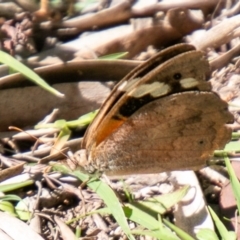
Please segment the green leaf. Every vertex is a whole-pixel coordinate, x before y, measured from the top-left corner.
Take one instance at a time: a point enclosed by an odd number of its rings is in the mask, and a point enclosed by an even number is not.
[[[130,239],[134,239],[130,232],[126,217],[133,221],[150,230],[152,232],[146,231],[135,231],[131,233],[133,233],[153,236],[160,239],[179,240],[179,239],[174,232],[172,232],[158,221],[154,217],[142,210],[132,204],[126,204],[122,207],[118,199],[115,194],[109,186],[99,180],[93,179],[89,179],[89,175],[87,175],[79,171],[75,171],[73,174],[83,181],[88,183],[86,184],[97,193],[105,203],[107,207],[103,209],[97,210],[88,214],[92,214],[97,212],[102,214],[111,213],[114,217],[125,233]],[[186,193],[188,189],[188,186],[186,186],[181,189],[173,193],[171,201],[168,204],[166,200],[170,196],[162,197],[164,203],[168,206],[170,206],[181,199]],[[193,238],[183,231],[175,226],[174,230],[178,231],[179,236],[183,236],[186,238],[180,238],[187,240],[193,240]],[[159,209],[155,206],[156,204],[161,205],[156,199],[152,199],[155,201],[146,202],[146,206],[158,211]],[[53,168],[56,170],[61,171],[65,173],[69,173],[71,172],[67,169],[68,168],[58,164],[54,164]],[[166,205],[162,208],[165,209]],[[176,199],[173,198],[176,197]]]
[[[31,81],[40,86],[44,89],[57,96],[62,98],[63,96],[64,98],[64,94],[60,93],[60,92],[53,88],[42,79],[42,78],[29,68],[20,62],[10,55],[2,51],[0,51],[0,61],[16,71],[17,71],[22,74],[26,77]]]
[[[165,224],[172,230],[181,238],[179,239],[190,240],[194,240],[194,238],[193,238],[188,234],[181,229],[176,226],[165,219],[163,219],[164,224]]]
[[[27,206],[27,205],[23,199],[22,201],[21,201],[16,205],[15,209],[18,216],[21,220],[28,221],[30,218],[32,213],[29,210]]]
[[[50,155],[59,153],[64,146],[65,144],[69,139],[71,135],[71,130],[66,126],[62,128],[53,146],[52,147]]]
[[[225,154],[225,157],[224,158],[226,166],[229,174],[231,186],[232,186],[233,192],[237,202],[238,211],[240,214],[240,193],[239,188],[240,190],[240,184],[237,177],[236,176],[229,159]]]
[[[132,233],[138,235],[149,236],[153,238],[156,238],[162,240],[166,240],[164,239],[171,240],[180,240],[175,234],[171,233],[169,233],[168,229],[165,228],[163,231],[145,231],[133,230]]]
[[[240,133],[238,132],[232,132],[232,140],[235,140],[240,138]]]
[[[128,54],[128,52],[119,52],[121,53],[116,53],[103,56],[102,56],[97,59],[102,60],[113,60],[122,58]]]
[[[80,117],[76,120],[70,121],[67,122],[67,126],[70,128],[78,128],[85,127],[91,123],[96,116],[98,112],[98,110],[95,110]]]
[[[129,204],[129,205],[123,207],[126,217],[132,221],[133,221],[137,223],[143,227],[148,229],[152,232],[136,231],[132,231],[132,233],[142,235],[148,235],[159,238],[160,239],[168,239],[179,240],[179,238],[172,232],[169,229],[162,225],[162,223],[158,221],[153,217],[147,213],[138,208],[134,206]]]
[[[19,196],[11,194],[6,194],[8,195],[5,195],[1,197],[0,196],[0,200],[9,201],[21,201],[22,200]]]
[[[198,233],[196,235],[197,239],[200,240],[219,240],[218,236],[217,235],[213,230],[209,229],[200,229]]]
[[[148,229],[151,231],[143,231],[135,230],[131,232],[134,234],[143,235],[147,235],[152,236],[157,238],[166,239],[179,240],[179,238],[172,232],[167,228],[165,226],[161,226],[162,224],[161,222],[157,221],[154,217],[132,205],[128,204],[127,203],[128,206],[125,205],[123,208],[124,213],[127,218],[132,221],[137,223],[143,227]],[[111,214],[111,211],[107,208],[102,208],[87,214],[93,214],[97,213],[102,214]]]
[[[27,186],[34,184],[34,181],[32,180],[28,180],[23,182],[11,184],[0,185],[0,192],[6,192],[11,191]]]
[[[0,204],[0,210],[6,212],[7,212],[13,216],[16,216],[15,211],[15,209],[12,203],[8,201],[2,201],[1,199]]]
[[[158,230],[159,228],[159,222],[154,217],[143,211],[137,207],[133,206],[135,205],[128,204],[128,205],[123,207],[124,212],[127,218],[133,221],[150,230]]]
[[[232,141],[227,144],[226,145],[224,149],[224,151],[234,151],[239,152],[240,150],[240,145],[239,141]]]
[[[67,126],[67,127],[72,129],[77,128],[85,127],[91,123],[97,114],[98,112],[98,110],[95,110],[95,111],[88,113],[80,117],[76,120],[71,121],[67,121],[63,119],[58,120],[53,123],[41,124],[36,125],[35,128],[35,129],[48,128],[57,128],[61,129]]]
[[[94,180],[90,179],[89,180],[89,175],[83,174],[82,172],[78,171],[74,171],[74,173],[73,174],[83,181],[86,182],[87,180],[87,184],[91,189],[97,193],[107,206],[111,212],[111,213],[129,239],[134,239],[134,238],[130,232],[129,226],[127,222],[121,205],[118,198],[116,196],[112,189],[105,183],[99,180],[95,179]]]
[[[214,212],[210,206],[208,206],[208,208],[212,217],[217,228],[220,235],[223,240],[236,240],[237,238],[236,233],[233,232],[229,232],[221,221],[218,217],[216,213]]]
[[[65,166],[58,164],[54,164],[53,167],[56,170],[60,171],[64,173],[72,174],[79,178],[82,181],[87,183],[88,187],[89,187],[98,194],[103,201],[104,201],[111,213],[118,223],[119,225],[130,240],[134,240],[134,238],[131,233],[125,216],[121,205],[118,198],[116,196],[112,189],[105,183],[96,178],[92,178],[87,174],[82,173],[84,172],[76,171],[72,172]]]
[[[153,211],[160,214],[164,214],[166,211],[172,207],[177,203],[185,196],[189,189],[189,186],[185,186],[173,192],[168,194],[161,195],[154,198],[150,198],[142,201],[134,202],[128,205],[133,205],[141,209],[145,209],[145,211],[150,210],[151,213]]]

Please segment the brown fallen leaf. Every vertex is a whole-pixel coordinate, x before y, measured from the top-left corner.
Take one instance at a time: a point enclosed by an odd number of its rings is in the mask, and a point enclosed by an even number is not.
[[[239,56],[240,52],[240,44],[237,45],[225,53],[216,58],[212,59],[210,62],[211,71],[213,71],[217,69],[220,69],[227,65],[234,57]]]
[[[25,163],[21,163],[21,164],[16,165],[12,167],[10,167],[6,169],[0,171],[0,182],[4,181],[5,180],[14,176],[16,176],[21,173],[22,173],[22,172],[24,168],[25,167],[23,167]]]
[[[92,57],[92,52],[94,52],[97,56],[101,56],[113,53],[120,52],[129,52],[125,57],[130,59],[146,49],[150,44],[157,48],[161,48],[164,46],[168,46],[171,42],[175,42],[193,31],[202,27],[203,20],[196,17],[190,10],[182,8],[177,9],[173,9],[168,11],[164,20],[155,25],[151,27],[141,29],[134,32],[110,41],[106,43],[96,47],[88,48],[84,48],[78,52],[78,56],[80,56],[83,58],[87,58]],[[138,40],[141,39],[141,41]]]
[[[215,26],[211,28],[207,31],[200,37],[194,40],[192,43],[196,48],[200,50],[204,50],[209,47],[216,48],[222,45],[223,44],[227,43],[235,37],[234,32],[240,25],[240,15],[237,15],[230,18],[225,19],[220,22]]]
[[[70,228],[58,217],[55,214],[54,219],[58,226],[61,233],[61,235],[63,239],[64,240],[75,240],[76,238],[74,234]]]

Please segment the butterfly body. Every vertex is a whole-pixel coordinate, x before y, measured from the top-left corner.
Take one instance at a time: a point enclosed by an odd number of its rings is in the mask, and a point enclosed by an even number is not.
[[[203,165],[212,155],[214,150],[223,148],[231,137],[231,131],[225,124],[233,121],[232,115],[228,112],[227,105],[219,96],[211,91],[211,85],[205,80],[210,67],[201,52],[194,50],[193,46],[186,44],[181,44],[167,49],[157,55],[131,72],[123,79],[116,86],[100,110],[97,116],[85,134],[82,147],[86,158],[79,164],[89,172],[99,171],[111,175],[120,175],[140,173],[152,173],[184,169],[196,169]]]

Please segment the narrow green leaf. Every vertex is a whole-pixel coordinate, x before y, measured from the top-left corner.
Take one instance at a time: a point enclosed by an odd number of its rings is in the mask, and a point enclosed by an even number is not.
[[[150,230],[158,230],[159,228],[159,223],[154,217],[150,215],[138,208],[130,204],[127,204],[127,205],[123,207],[124,212],[127,218],[133,221]]]
[[[133,240],[134,238],[130,232],[129,226],[128,224],[121,205],[118,198],[116,196],[112,189],[105,183],[99,180],[95,179],[94,181],[90,180],[89,181],[89,176],[79,171],[74,171],[74,173],[73,174],[83,181],[87,181],[87,185],[98,194],[110,210],[115,219],[121,227],[124,232],[127,236],[128,238]]]
[[[200,229],[198,233],[196,235],[198,240],[219,240],[219,239],[217,235],[213,230],[209,229]]]
[[[119,52],[121,53],[116,53],[103,56],[102,56],[97,59],[102,60],[113,60],[122,58],[128,54],[128,52]]]
[[[164,224],[165,224],[172,230],[181,238],[179,239],[190,240],[194,240],[194,238],[193,238],[188,234],[181,229],[176,226],[165,219],[163,219]]]
[[[63,96],[64,98],[64,94],[60,93],[60,92],[53,88],[42,79],[42,78],[29,68],[20,62],[10,55],[2,51],[0,51],[0,62],[4,63],[5,64],[11,68],[17,71],[22,74],[26,77],[31,81],[40,86],[44,89],[57,96],[62,98]]]
[[[0,192],[6,192],[11,191],[27,186],[34,184],[34,181],[32,180],[28,180],[23,182],[11,184],[0,185]]]
[[[145,200],[141,201],[133,202],[130,204],[133,205],[139,208],[147,210],[148,209],[151,211],[153,211],[160,214],[163,214],[169,209],[179,202],[185,196],[189,189],[189,186],[185,186],[173,192],[168,194],[164,194],[160,196],[158,196],[154,198],[149,198]]]
[[[229,232],[221,221],[218,217],[216,213],[214,212],[210,206],[208,206],[208,208],[212,217],[217,228],[219,233],[220,234],[222,239],[225,240],[236,240],[237,238],[236,233],[233,239],[233,232]]]
[[[8,201],[2,201],[1,199],[0,204],[0,210],[6,212],[7,212],[13,216],[16,216],[15,211],[15,209],[12,203]]]
[[[27,205],[23,199],[22,201],[21,201],[17,204],[15,209],[18,216],[21,220],[28,221],[30,218],[32,213],[29,210]]]
[[[179,239],[176,235],[158,221],[153,217],[147,213],[136,207],[131,204],[126,204],[128,205],[123,207],[124,212],[127,218],[137,223],[143,227],[149,229],[152,233],[152,235],[147,232],[146,233],[146,235],[150,235],[156,237],[160,239],[171,239],[175,240]],[[133,232],[131,233],[144,235],[145,233],[143,232],[135,231],[131,231]]]
[[[66,126],[62,128],[53,146],[51,150],[51,154],[50,152],[51,156],[53,154],[57,154],[60,150],[61,152],[61,150],[69,139],[71,135],[71,130]]]
[[[129,226],[128,224],[121,205],[118,198],[116,196],[112,189],[105,183],[97,179],[90,179],[90,176],[87,174],[82,173],[84,172],[77,171],[71,172],[66,166],[62,166],[59,164],[55,164],[54,163],[53,168],[64,173],[67,173],[72,174],[79,178],[81,181],[86,182],[89,187],[98,194],[103,201],[104,201],[111,213],[118,223],[119,225],[130,240],[134,240],[134,238],[130,232]]]
[[[98,110],[95,110],[80,117],[76,120],[70,121],[67,122],[67,126],[70,128],[74,128],[85,127],[91,123],[96,116],[98,112]]]
[[[149,236],[153,238],[155,238],[161,240],[166,240],[164,239],[171,240],[180,240],[177,236],[172,233],[170,234],[165,230],[167,230],[166,228],[162,231],[147,231],[133,230],[132,233],[136,235]]]
[[[9,201],[21,201],[22,200],[19,196],[12,194],[9,194],[5,195],[1,197],[0,196],[0,200]]]
[[[175,240],[179,240],[179,239],[174,232],[173,232],[168,228],[162,224],[161,219],[159,221],[155,218],[149,214],[135,206],[130,204],[126,204],[123,208],[126,217],[130,220],[137,223],[144,228],[149,229],[149,231],[137,230],[130,231],[134,234],[141,235],[147,235],[160,239],[166,239],[171,240],[169,239]],[[103,215],[105,214],[109,214],[112,212],[107,208],[102,208],[89,213],[86,215],[98,213]],[[192,240],[192,238],[186,238],[186,240]],[[188,236],[186,233],[184,236]]]
[[[34,129],[49,128],[57,128],[61,129],[65,127],[66,126],[71,129],[85,127],[91,123],[97,114],[98,112],[98,110],[95,110],[95,111],[88,113],[78,118],[77,120],[67,121],[63,119],[58,120],[53,123],[41,124],[35,125]]]
[[[232,140],[237,139],[239,139],[240,137],[240,133],[238,132],[232,132]]]
[[[224,149],[224,151],[234,151],[239,152],[240,150],[240,145],[239,141],[232,141],[227,144],[226,145]]]
[[[240,184],[237,177],[236,176],[233,168],[228,157],[227,158],[226,154],[224,158],[226,166],[230,177],[230,181],[233,191],[234,195],[236,199],[238,210],[239,214],[240,212],[240,193],[239,188],[240,190]]]

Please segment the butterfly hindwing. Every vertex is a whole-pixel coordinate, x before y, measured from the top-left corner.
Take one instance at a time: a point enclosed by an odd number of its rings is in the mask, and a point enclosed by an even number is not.
[[[170,95],[147,104],[134,113],[131,117],[106,139],[97,146],[89,155],[89,162],[93,167],[110,175],[115,175],[139,173],[152,173],[175,170],[186,169],[194,169],[204,165],[206,161],[212,156],[215,149],[223,148],[226,143],[231,140],[231,130],[224,124],[232,122],[233,118],[227,109],[227,104],[223,101],[215,94],[211,92],[198,92],[194,91]]]

